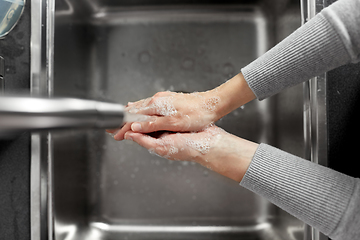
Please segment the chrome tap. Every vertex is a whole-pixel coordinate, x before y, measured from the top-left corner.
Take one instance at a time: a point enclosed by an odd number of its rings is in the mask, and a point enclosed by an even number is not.
[[[116,128],[122,126],[124,119],[124,106],[120,104],[89,100],[70,98],[42,98],[24,97],[0,96],[0,133],[15,132],[26,130],[44,130],[70,128]]]

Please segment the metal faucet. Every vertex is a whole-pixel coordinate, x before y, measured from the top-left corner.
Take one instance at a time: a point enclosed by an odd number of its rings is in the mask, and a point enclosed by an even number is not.
[[[124,116],[124,106],[120,104],[97,101],[71,98],[42,98],[24,97],[0,96],[0,133],[8,133],[26,130],[44,130],[70,128],[118,128],[123,124]]]

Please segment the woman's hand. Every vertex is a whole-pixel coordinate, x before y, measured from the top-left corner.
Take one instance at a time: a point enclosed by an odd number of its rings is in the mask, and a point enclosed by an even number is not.
[[[153,97],[133,103],[129,103],[126,109],[128,112],[133,113],[148,115],[153,117],[142,122],[127,123],[120,129],[106,130],[114,135],[115,140],[123,140],[126,132],[130,130],[134,132],[145,133],[160,131],[185,132],[200,131],[230,112],[255,98],[255,96],[240,73],[222,85],[212,90],[205,92],[199,92],[187,94],[170,92],[161,92],[154,95]]]
[[[216,112],[217,109],[221,100],[212,90],[208,92],[194,93],[188,94],[169,92],[159,92],[152,97],[129,105],[127,109],[130,113],[135,113],[154,116],[153,121],[132,124],[131,129],[137,132],[148,133],[163,130],[178,132],[197,131],[203,129],[218,119]]]
[[[114,135],[116,140],[123,140],[124,136],[124,133],[131,129],[132,131],[136,132],[147,133],[161,131],[186,132],[202,130],[212,123],[218,120],[216,110],[221,100],[218,96],[212,92],[193,93],[188,94],[169,92],[160,92],[149,98],[133,103],[129,103],[125,110],[134,114],[141,114],[151,116],[153,116],[146,121],[133,123],[128,123]]]
[[[200,132],[194,133],[168,133],[170,132],[157,133],[152,136],[140,133],[129,131],[124,134],[125,139],[131,140],[148,149],[150,152],[171,160],[192,161],[199,163],[202,165],[234,180],[240,182],[249,166],[252,159],[257,148],[258,144],[242,139],[226,132],[213,125]]]

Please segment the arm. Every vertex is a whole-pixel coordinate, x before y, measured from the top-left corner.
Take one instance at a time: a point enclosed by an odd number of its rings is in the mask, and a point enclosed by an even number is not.
[[[153,138],[134,131],[128,131],[123,133],[126,139],[130,139],[160,155],[171,159],[195,161],[237,181],[241,181],[241,185],[268,199],[275,204],[336,240],[360,239],[360,210],[359,206],[360,198],[360,181],[332,170],[314,164],[266,145],[258,145],[239,138],[220,133],[210,137],[202,131],[195,134],[188,133],[164,135],[159,138]],[[359,60],[360,50],[359,24],[360,18],[360,2],[356,0],[342,0],[325,10],[263,56],[244,68],[239,78],[231,80],[216,92],[208,91],[213,94],[230,93],[218,96],[222,99],[227,96],[233,96],[230,83],[235,85],[234,89],[238,89],[238,98],[248,87],[260,100],[319,74],[349,62],[355,62]],[[238,99],[239,105],[225,98],[230,106],[215,110],[213,116],[224,114],[254,98],[251,94],[245,94],[244,99]],[[202,145],[206,148],[197,148],[199,140],[204,138],[218,144]],[[348,10],[344,16],[338,12],[342,9]],[[247,84],[238,84],[245,79]],[[201,152],[208,147],[208,152]],[[222,142],[226,144],[215,146]],[[219,142],[215,139],[224,139]]]
[[[232,111],[250,101],[255,99],[255,95],[249,87],[242,74],[239,73],[228,81],[216,88],[206,92],[199,92],[188,94],[169,92],[161,92],[154,95],[153,97],[129,104],[126,110],[132,113],[144,114],[153,116],[151,121],[134,123],[128,123],[119,130],[108,130],[108,132],[113,133],[115,140],[123,140],[126,132],[130,130],[142,133],[149,133],[164,130],[169,131],[180,132],[197,131],[202,130]]]
[[[249,166],[251,161],[258,146],[258,144],[251,142],[228,133],[213,125],[200,132],[194,133],[163,133],[150,135],[129,131],[125,133],[125,139],[134,141],[140,145],[148,149],[152,153],[170,160],[191,161],[196,162],[220,174],[238,182],[240,182]]]
[[[360,33],[359,29],[360,23],[360,0],[341,0],[322,11],[307,23],[262,56],[241,70],[243,71],[221,86],[208,92],[197,93],[198,98],[193,94],[179,94],[159,93],[150,99],[140,101],[132,105],[129,109],[137,109],[138,113],[160,116],[156,121],[133,124],[132,130],[143,133],[161,130],[178,131],[198,131],[240,106],[256,98],[260,100],[275,94],[286,88],[293,86],[332,69],[350,62],[356,62],[360,60]],[[156,109],[156,102],[169,96],[171,106],[176,110],[176,114],[169,116],[164,116],[162,112]],[[115,140],[123,140],[125,132],[131,128],[131,122],[119,130],[115,136]],[[206,102],[213,102],[212,111],[203,107]]]
[[[271,147],[261,144],[258,149],[252,161],[250,166],[242,180],[241,185],[266,198],[278,206],[335,240],[343,240],[358,239],[360,235],[360,209],[359,205],[360,199],[360,180],[345,175],[304,160]],[[242,71],[250,87],[259,99],[263,99],[300,82],[349,62],[356,62],[360,60],[360,0],[344,0],[337,2],[324,10],[305,25],[260,58],[245,67]]]
[[[240,185],[264,197],[276,205],[335,240],[348,240],[359,239],[360,235],[360,179],[356,179],[300,158],[264,144],[261,144],[257,150],[251,163]]]
[[[240,183],[244,187],[260,195],[291,214],[335,240],[351,240],[360,238],[360,206],[360,179],[356,179],[300,158],[264,144],[259,145],[228,133],[215,126],[211,126],[203,131],[196,133],[167,133],[156,136],[151,136],[130,131],[125,133],[125,138],[136,142],[153,153],[171,160],[194,161],[214,171]]]
[[[360,0],[341,0],[325,9],[304,25],[262,56],[243,68],[242,72],[248,84],[259,100],[266,98],[275,94],[286,88],[290,87],[335,68],[350,62],[356,62],[360,60]]]

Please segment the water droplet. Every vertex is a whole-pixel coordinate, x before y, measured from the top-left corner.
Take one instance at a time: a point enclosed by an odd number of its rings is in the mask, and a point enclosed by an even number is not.
[[[185,58],[182,63],[182,68],[186,70],[193,70],[194,68],[194,60],[190,58]]]
[[[168,89],[168,91],[174,91],[175,89],[173,85],[171,85]]]
[[[198,48],[198,51],[197,51],[199,55],[203,55],[205,52],[205,51],[204,47],[202,47]]]
[[[234,74],[234,66],[230,63],[225,63],[223,67],[223,73],[226,78],[232,77]]]
[[[146,63],[150,62],[151,57],[149,53],[150,52],[144,51],[140,53],[138,59],[139,57],[139,61],[142,63]]]

